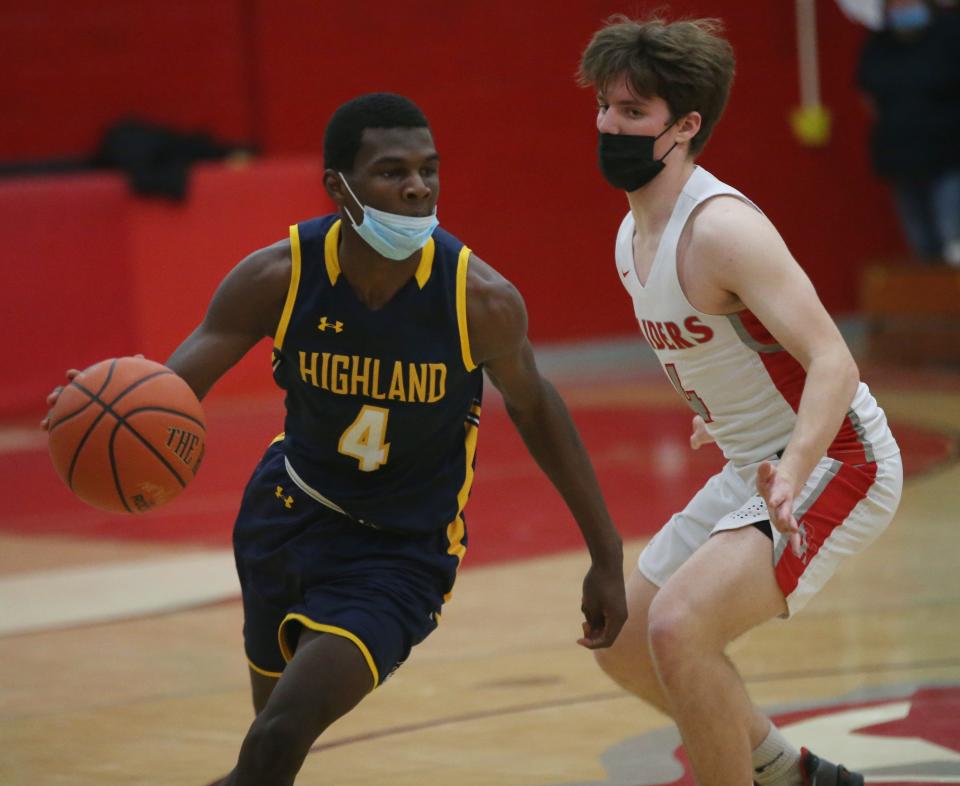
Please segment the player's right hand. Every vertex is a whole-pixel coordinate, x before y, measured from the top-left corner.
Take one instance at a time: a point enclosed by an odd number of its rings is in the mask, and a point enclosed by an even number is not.
[[[772,462],[764,461],[759,465],[756,481],[758,491],[766,504],[771,524],[780,532],[788,537],[788,541],[795,556],[801,557],[804,551],[799,524],[794,512],[796,489],[792,477]]]
[[[689,440],[692,449],[697,450],[702,446],[716,441],[708,432],[705,426],[705,422],[700,415],[694,415],[692,421],[692,432]]]
[[[50,420],[50,414],[60,395],[64,389],[64,386],[60,385],[52,390],[46,398],[46,403],[48,407],[48,414],[41,420],[40,425],[43,430],[49,430]],[[66,373],[68,383],[74,379],[80,372],[78,369],[69,369]]]

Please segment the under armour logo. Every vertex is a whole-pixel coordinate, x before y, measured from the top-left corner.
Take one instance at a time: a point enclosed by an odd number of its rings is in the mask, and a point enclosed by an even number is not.
[[[343,331],[343,323],[340,321],[329,322],[327,317],[323,315],[318,325],[318,330],[325,332],[327,328],[332,328],[337,334]]]
[[[277,485],[275,492],[275,497],[282,502],[287,509],[293,508],[294,498],[289,495],[285,495],[282,486]]]

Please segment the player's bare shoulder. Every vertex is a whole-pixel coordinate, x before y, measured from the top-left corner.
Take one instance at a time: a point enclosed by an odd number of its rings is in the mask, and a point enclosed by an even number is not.
[[[474,361],[478,364],[515,350],[527,336],[527,312],[522,296],[515,286],[491,266],[472,253],[469,261],[466,290],[466,306],[469,337]]]
[[[279,321],[289,288],[292,274],[291,244],[288,238],[253,252],[233,268],[220,285],[211,305],[211,312],[223,316],[232,324],[243,323],[264,336],[272,335]]]
[[[734,195],[720,195],[706,201],[697,207],[684,228],[678,247],[678,265],[684,286],[696,286],[695,282],[714,291],[738,292],[744,277],[754,276],[768,266],[782,264],[795,264],[777,230],[766,216],[753,205]]]
[[[282,290],[284,294],[289,284],[292,268],[291,244],[289,239],[285,239],[253,252],[238,264],[230,276],[237,275],[246,283],[252,286],[263,287],[271,291]]]

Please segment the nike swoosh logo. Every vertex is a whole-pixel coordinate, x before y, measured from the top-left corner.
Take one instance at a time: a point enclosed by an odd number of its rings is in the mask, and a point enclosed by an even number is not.
[[[621,271],[621,274],[623,278],[626,278],[629,274],[629,270],[625,271]]]
[[[770,767],[778,761],[784,755],[784,751],[780,751],[774,759],[769,762],[765,764],[755,768],[755,773],[761,774]]]

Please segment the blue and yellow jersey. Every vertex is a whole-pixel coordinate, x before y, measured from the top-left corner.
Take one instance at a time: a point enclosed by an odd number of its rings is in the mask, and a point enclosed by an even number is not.
[[[423,249],[416,273],[382,308],[373,311],[360,301],[340,270],[338,251],[340,220],[335,213],[291,226],[292,274],[288,293],[274,342],[274,379],[286,392],[286,415],[283,448],[291,479],[306,493],[370,525],[390,530],[431,532],[446,527],[454,545],[463,537],[462,512],[472,484],[482,391],[482,373],[471,357],[466,320],[466,277],[470,249],[439,227]]]

